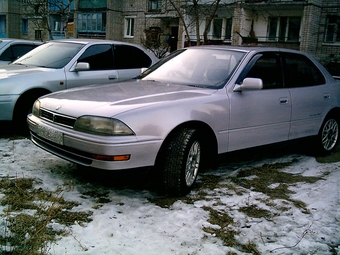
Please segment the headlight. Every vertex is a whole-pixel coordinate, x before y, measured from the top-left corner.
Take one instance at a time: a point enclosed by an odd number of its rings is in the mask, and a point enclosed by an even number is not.
[[[38,100],[36,100],[32,108],[32,114],[35,116],[39,117],[40,115],[40,101]]]
[[[83,116],[79,118],[78,118],[75,123],[74,125],[74,129],[78,131],[95,134],[100,135],[111,136],[134,135],[134,132],[126,125],[122,122],[116,119],[100,117],[92,116]]]

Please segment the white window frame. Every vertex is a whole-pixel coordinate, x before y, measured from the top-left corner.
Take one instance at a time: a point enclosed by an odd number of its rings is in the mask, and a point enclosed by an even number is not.
[[[327,17],[326,29],[325,31],[324,42],[327,43],[340,43],[340,40],[338,39],[340,32],[340,23],[338,20],[340,20],[340,15],[331,15]],[[330,19],[336,17],[337,19],[337,22],[331,22]],[[332,37],[332,40],[328,40],[329,37]],[[332,31],[332,34],[329,32]],[[332,29],[329,28],[333,27],[332,28]]]
[[[225,18],[216,18],[212,20],[210,26],[208,30],[208,39],[213,40],[224,40],[226,33],[226,29],[227,19]],[[215,20],[222,20],[222,24],[220,34],[222,35],[219,37],[215,37],[214,32],[214,24]]]
[[[127,38],[134,38],[135,24],[135,22],[136,16],[128,16],[123,20],[125,20],[124,29],[124,37]]]
[[[149,11],[153,12],[158,11],[156,12],[161,11],[162,7],[162,0],[149,0],[148,3],[148,11]]]

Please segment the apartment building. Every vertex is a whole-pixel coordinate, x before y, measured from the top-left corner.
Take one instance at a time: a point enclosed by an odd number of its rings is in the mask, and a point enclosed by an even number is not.
[[[19,38],[25,38],[27,34],[27,31],[20,30],[22,26],[21,21],[21,2],[16,0],[12,1],[8,0],[0,0],[0,38],[5,37],[10,38],[8,37]]]
[[[340,0],[222,0],[217,10],[213,12],[212,0],[201,0],[197,8],[199,15],[195,15],[193,1],[167,0],[73,0],[68,6],[69,0],[60,0],[67,7],[61,15],[57,8],[49,7],[50,32],[36,21],[40,14],[28,15],[28,0],[0,0],[0,36],[42,40],[54,39],[64,37],[64,29],[68,28],[70,37],[87,38],[101,38],[124,41],[154,47],[163,47],[169,51],[195,44],[199,41],[206,44],[250,45],[260,45],[290,48],[308,52],[332,70],[340,72],[340,38]]]

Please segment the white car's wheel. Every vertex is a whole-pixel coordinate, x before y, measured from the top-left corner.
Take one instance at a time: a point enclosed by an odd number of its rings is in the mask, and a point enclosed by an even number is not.
[[[174,135],[168,145],[164,157],[162,178],[164,186],[166,192],[175,195],[184,195],[190,191],[196,180],[201,164],[201,144],[198,133],[195,129],[190,129],[184,128],[174,134]]]
[[[326,118],[320,129],[319,134],[317,139],[317,143],[318,149],[321,154],[328,154],[334,151],[339,141],[339,121],[335,118],[333,116],[329,116],[331,117]]]

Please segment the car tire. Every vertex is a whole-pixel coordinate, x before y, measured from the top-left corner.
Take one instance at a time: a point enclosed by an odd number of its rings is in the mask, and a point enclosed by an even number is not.
[[[38,97],[37,95],[31,94],[29,95],[24,96],[24,97],[19,99],[16,105],[13,118],[16,132],[19,134],[24,135],[28,135],[29,131],[27,121],[27,115],[32,112],[32,108],[35,101]]]
[[[173,195],[185,195],[191,190],[196,180],[201,164],[202,154],[201,141],[198,134],[198,131],[194,129],[184,128],[174,134],[165,151],[162,175],[163,186],[166,193]]]
[[[321,127],[318,135],[316,139],[317,139],[316,144],[316,148],[319,155],[326,155],[331,153],[334,152],[338,144],[339,140],[339,120],[333,116],[332,115],[327,117],[326,118]]]

